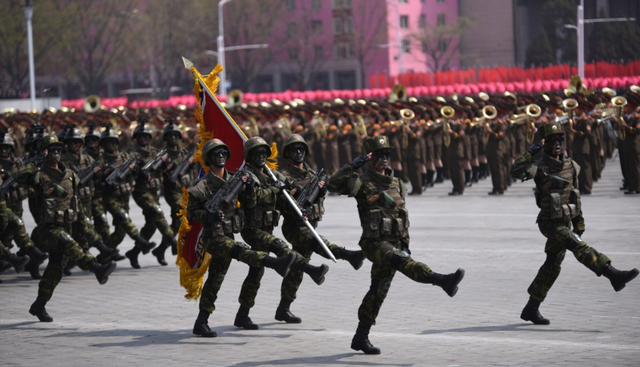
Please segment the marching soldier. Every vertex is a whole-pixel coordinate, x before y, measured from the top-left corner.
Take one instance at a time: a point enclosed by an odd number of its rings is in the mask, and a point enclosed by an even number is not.
[[[101,185],[94,184],[94,194],[91,199],[91,216],[93,219],[94,227],[105,243],[109,239],[110,233],[110,229],[105,210],[102,190],[103,186]],[[95,122],[90,121],[85,125],[87,128],[87,132],[84,137],[85,149],[82,153],[90,156],[95,160],[100,160],[102,152],[100,146],[100,133]],[[118,255],[114,258],[117,261],[125,259],[122,255]]]
[[[570,132],[573,136],[571,150],[572,154],[571,158],[581,167],[578,179],[580,192],[583,196],[591,194],[593,183],[593,179],[590,155],[591,153],[590,143],[592,127],[592,123],[591,118],[585,113],[591,108],[583,99],[579,99],[578,105],[574,111],[574,124],[573,128]]]
[[[248,245],[234,240],[234,233],[238,233],[242,230],[243,218],[242,210],[237,207],[237,197],[233,198],[231,205],[225,208],[218,208],[219,212],[211,213],[206,208],[207,202],[215,197],[216,193],[223,188],[232,175],[224,168],[231,153],[228,147],[219,139],[211,139],[204,144],[202,151],[203,160],[208,167],[210,172],[189,189],[188,218],[203,224],[202,241],[206,250],[212,257],[208,271],[208,277],[203,286],[199,305],[200,311],[193,328],[193,334],[205,337],[216,337],[217,333],[208,327],[208,318],[215,309],[215,302],[219,291],[232,259],[241,261],[252,267],[260,268],[265,267],[274,268],[281,276],[286,276],[295,257],[295,253],[290,253],[284,257],[278,258],[269,257],[267,252],[251,250]],[[254,184],[250,175],[246,174],[242,179],[247,188],[248,196],[254,195],[252,188]]]
[[[538,226],[541,232],[547,239],[545,250],[547,258],[528,289],[530,297],[520,316],[524,320],[540,325],[547,325],[551,322],[540,314],[539,307],[560,273],[561,265],[567,250],[571,251],[577,260],[599,276],[603,275],[610,280],[615,292],[622,290],[626,284],[638,275],[639,270],[621,271],[613,267],[609,258],[588,245],[580,237],[585,230],[585,224],[581,209],[578,179],[580,168],[572,159],[564,156],[561,143],[565,139],[561,124],[555,122],[544,125],[537,132],[542,141],[532,145],[525,154],[517,159],[511,169],[512,177],[524,180],[534,179],[536,186],[536,202],[540,209],[537,219]],[[542,149],[544,154],[541,159],[534,161],[533,156]]]
[[[393,175],[393,170],[388,167],[392,148],[387,137],[382,135],[368,138],[364,143],[364,148],[367,155],[356,158],[352,163],[344,166],[328,179],[328,190],[354,197],[358,204],[358,211],[363,232],[359,244],[367,258],[373,263],[371,271],[371,285],[358,311],[359,323],[351,344],[352,349],[362,351],[366,354],[380,354],[380,349],[372,345],[368,338],[370,328],[375,322],[381,306],[385,299],[396,271],[399,271],[416,282],[427,283],[442,287],[451,298],[458,292],[458,285],[464,276],[464,269],[458,269],[455,273],[444,275],[433,272],[426,264],[418,262],[411,258],[409,247],[409,223],[408,212],[405,206],[406,187],[402,181]],[[362,176],[355,171],[365,165],[369,161]]]
[[[150,164],[152,160],[157,159],[159,154],[157,150],[149,145],[152,138],[151,128],[146,124],[146,120],[141,120],[134,130],[133,137],[136,143],[127,153],[137,159],[137,163],[133,199],[142,210],[145,218],[145,224],[140,231],[141,236],[146,240],[150,240],[157,228],[163,237],[160,245],[151,252],[156,257],[159,264],[163,266],[167,265],[164,255],[166,249],[171,248],[173,253],[177,253],[175,234],[173,230],[168,224],[160,207],[158,190],[161,186],[162,172],[161,168],[168,156],[167,152],[163,154],[157,168],[151,167],[145,171],[146,167]],[[135,248],[124,254],[131,262],[132,267],[139,268],[137,257],[142,250],[139,248]]]
[[[30,274],[33,279],[41,279],[39,267],[48,257],[48,255],[35,246],[32,240],[27,232],[22,218],[23,214],[23,209],[22,202],[27,197],[28,189],[18,184],[16,187],[8,189],[0,200],[6,200],[6,208],[5,213],[8,223],[6,230],[2,231],[1,241],[8,249],[13,240],[19,248],[18,255],[24,256],[28,254],[31,260],[26,266],[26,269]],[[24,167],[21,160],[14,156],[15,148],[15,142],[8,131],[4,129],[4,132],[0,132],[0,178],[6,181]]]
[[[100,284],[106,284],[109,275],[116,269],[116,262],[110,261],[101,265],[90,253],[85,253],[71,235],[73,226],[78,222],[86,221],[84,213],[78,209],[77,198],[78,178],[75,173],[60,162],[63,146],[54,134],[42,138],[41,144],[45,157],[41,167],[34,162],[20,170],[16,179],[20,183],[33,188],[37,206],[39,221],[34,231],[42,242],[43,247],[49,252],[50,257],[39,286],[38,297],[28,311],[42,322],[52,322],[53,318],[47,313],[45,306],[62,277],[64,266],[67,258],[84,270],[88,270],[94,273]]]
[[[0,273],[6,270],[5,265],[8,265],[10,268],[12,265],[17,273],[21,272],[28,263],[29,263],[30,259],[28,255],[23,256],[18,256],[11,253],[0,241],[0,262],[2,266],[0,269]],[[0,232],[4,232],[9,222],[9,218],[8,211],[6,203],[4,196],[0,196]],[[0,176],[0,186],[4,182]],[[2,283],[1,279],[0,283]]]
[[[640,106],[640,96],[636,93],[631,92],[626,95],[627,103],[624,107],[625,117],[621,122],[621,130],[624,135],[619,135],[619,152],[625,180],[626,194],[640,194],[640,115],[635,109]]]
[[[485,127],[488,138],[486,146],[486,152],[493,189],[487,194],[492,195],[503,195],[507,188],[509,179],[505,164],[509,141],[507,134],[508,130],[507,124],[503,119],[495,120],[486,123]]]
[[[317,172],[311,169],[304,159],[309,148],[303,137],[297,134],[292,134],[286,138],[282,147],[286,161],[285,165],[280,171],[294,187],[294,194],[297,199],[301,199],[300,195],[307,187],[315,176]],[[282,202],[281,209],[284,216],[282,230],[285,239],[291,243],[294,250],[300,254],[308,261],[314,252],[328,259],[329,257],[318,243],[315,237],[288,203]],[[284,278],[281,289],[281,299],[275,315],[276,320],[288,323],[300,323],[301,319],[290,312],[290,304],[295,300],[297,291],[303,279],[303,271],[299,270],[293,270]],[[313,202],[299,202],[310,224],[316,228],[324,213],[324,199],[326,194],[325,181],[317,181],[318,194]],[[356,271],[362,266],[364,258],[362,251],[351,251],[337,245],[322,237],[325,244],[336,258],[347,260]]]
[[[135,241],[135,248],[126,253],[132,252],[135,256],[129,257],[132,267],[137,268],[141,267],[137,261],[137,256],[140,252],[147,253],[156,246],[155,242],[150,242],[142,236],[129,217],[129,202],[133,184],[131,172],[135,167],[135,162],[126,153],[118,151],[119,141],[117,132],[113,130],[111,124],[107,124],[100,138],[100,144],[104,151],[102,155],[103,179],[96,183],[97,191],[103,193],[103,200],[105,208],[113,217],[114,232],[110,235],[106,244],[111,248],[116,248],[127,235]],[[122,173],[121,177],[114,177],[110,179],[111,174],[116,175],[120,169]]]
[[[241,232],[242,238],[254,250],[274,253],[280,257],[286,256],[291,252],[295,253],[296,257],[291,269],[304,272],[309,275],[316,284],[321,285],[325,279],[325,275],[328,271],[328,266],[324,264],[319,267],[313,266],[300,254],[288,248],[285,242],[272,234],[274,227],[278,224],[280,212],[276,210],[276,204],[281,193],[287,186],[285,177],[277,171],[272,172],[276,177],[275,183],[267,170],[266,160],[271,154],[271,149],[264,139],[260,137],[253,137],[244,143],[244,157],[247,164],[246,168],[255,184],[254,192],[247,190],[238,197],[244,212],[246,224]],[[245,329],[254,330],[258,329],[258,325],[254,324],[248,314],[250,309],[254,306],[256,297],[264,271],[264,267],[251,267],[242,287],[240,297],[240,307],[237,313],[234,325]]]
[[[81,180],[78,184],[77,193],[79,208],[88,219],[92,217],[91,199],[95,193],[95,188],[93,176],[98,173],[101,168],[98,164],[94,164],[94,159],[87,154],[82,153],[81,148],[84,141],[84,135],[80,129],[74,125],[69,127],[65,135],[64,140],[67,149],[61,158],[61,162],[78,175],[84,170],[93,165],[95,167],[91,169],[94,173],[87,173],[90,177],[84,184]],[[97,258],[99,262],[104,263],[119,256],[119,250],[107,247],[91,222],[87,220],[85,226],[76,226],[73,232],[73,236],[84,250],[88,251],[89,247],[95,247],[100,253]]]

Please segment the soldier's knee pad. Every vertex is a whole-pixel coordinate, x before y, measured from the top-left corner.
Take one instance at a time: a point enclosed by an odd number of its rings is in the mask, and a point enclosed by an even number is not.
[[[103,213],[99,215],[94,217],[95,224],[106,224],[107,222],[107,217],[105,213]]]
[[[16,215],[14,215],[11,219],[8,224],[8,228],[11,227],[12,227],[15,232],[16,227],[24,227],[24,223],[22,219]]]
[[[129,214],[124,209],[120,209],[115,213],[114,217],[114,221],[117,221],[117,223],[121,223],[127,221],[129,218]]]
[[[250,249],[250,246],[246,244],[242,243],[237,243],[233,245],[231,249],[230,254],[232,258],[237,259],[242,251],[248,249]]]
[[[570,232],[570,233],[566,240],[565,241],[565,246],[567,249],[572,251],[577,247],[583,243],[579,235],[573,232]]]
[[[400,249],[394,249],[389,260],[391,264],[393,269],[399,269],[403,267],[410,259],[409,254],[404,251]]]

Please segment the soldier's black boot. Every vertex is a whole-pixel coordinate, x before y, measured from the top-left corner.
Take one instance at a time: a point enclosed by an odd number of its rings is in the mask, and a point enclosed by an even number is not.
[[[426,178],[427,176],[426,183],[426,187],[433,187],[434,185],[434,177],[435,171],[431,170],[427,170]]]
[[[140,265],[138,261],[138,255],[140,254],[141,250],[136,246],[130,250],[125,253],[125,255],[130,261],[131,266],[135,269],[140,269]]]
[[[436,167],[436,178],[434,182],[435,183],[443,183],[444,181],[443,171],[443,167]]]
[[[12,266],[9,262],[2,260],[0,260],[0,273],[2,273],[12,268]]]
[[[526,321],[530,321],[537,325],[550,325],[550,320],[543,317],[539,312],[540,302],[530,298],[528,302],[522,311],[520,318]]]
[[[27,255],[21,256],[15,255],[17,254],[10,253],[6,258],[7,261],[12,265],[16,272],[17,273],[18,273],[22,272],[30,261],[30,257]]]
[[[73,269],[76,265],[74,262],[68,259],[67,258],[67,262],[63,270],[63,274],[66,276],[71,276],[72,274],[71,269]]]
[[[96,278],[101,285],[105,284],[108,280],[108,276],[114,271],[117,265],[114,261],[110,260],[110,261],[104,264],[100,264],[99,262],[95,261],[90,265],[90,271],[95,274]]]
[[[358,351],[362,351],[366,354],[379,354],[381,353],[380,349],[372,345],[368,338],[369,333],[371,325],[364,324],[360,322],[358,325],[356,332],[352,340],[351,345],[351,349]]]
[[[48,314],[45,308],[46,301],[44,301],[41,297],[37,297],[36,301],[32,304],[29,310],[29,313],[38,318],[40,322],[52,322],[53,318]]]
[[[243,307],[245,306],[240,306],[235,318],[234,325],[241,328],[248,330],[255,330],[260,329],[258,325],[252,322],[251,318],[248,316],[249,312],[249,308]]]
[[[214,331],[212,331],[208,325],[209,312],[202,310],[200,310],[192,331],[194,335],[205,337],[216,337],[217,333]]]
[[[146,254],[154,248],[156,247],[156,243],[155,242],[151,242],[147,240],[143,237],[139,235],[133,238],[137,247],[139,247],[140,251],[144,254]]]
[[[292,301],[281,299],[280,303],[276,311],[275,319],[279,321],[283,321],[287,323],[301,323],[301,318],[296,316],[290,312],[290,306]]]
[[[168,264],[165,259],[165,251],[167,247],[165,247],[162,245],[160,245],[153,250],[152,253],[157,259],[158,263],[163,266],[167,266]]]
[[[29,256],[33,262],[37,263],[39,265],[43,263],[49,257],[47,253],[45,252],[40,251],[36,246],[30,246],[26,251]]]
[[[471,177],[471,170],[466,170],[465,168],[464,173],[465,181],[465,185],[466,187],[470,187],[472,186]]]
[[[267,256],[264,259],[264,266],[268,268],[274,269],[277,273],[283,277],[287,276],[289,272],[291,264],[293,263],[296,257],[295,253],[291,252],[286,256],[274,258],[275,257]]]
[[[433,272],[429,273],[429,282],[434,285],[439,286],[451,297],[455,296],[458,290],[458,286],[457,286],[464,277],[465,273],[464,269],[459,268],[455,273],[447,274],[445,275]]]
[[[327,265],[323,264],[318,267],[312,265],[308,263],[304,263],[302,266],[302,271],[310,276],[314,282],[318,285],[320,285],[324,282],[325,278],[325,274],[328,272],[329,268]]]
[[[358,270],[363,264],[365,257],[364,253],[360,250],[355,251],[349,250],[343,248],[341,251],[342,258],[348,261],[355,270]]]
[[[615,291],[617,292],[621,290],[625,287],[627,283],[637,277],[639,273],[638,269],[635,268],[629,271],[622,271],[615,268],[610,264],[607,264],[603,273],[604,276],[609,279]]]
[[[111,260],[115,261],[117,257],[121,256],[117,248],[111,248],[105,245],[102,240],[98,240],[91,246],[96,248],[100,253],[96,258],[98,262],[103,263],[103,264]]]

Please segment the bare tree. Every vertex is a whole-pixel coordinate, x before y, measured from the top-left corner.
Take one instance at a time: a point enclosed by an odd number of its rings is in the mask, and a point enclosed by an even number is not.
[[[26,20],[22,7],[25,1],[17,0],[4,0],[1,4],[2,21],[0,21],[0,69],[6,82],[18,88],[26,88],[28,71],[28,58]],[[34,49],[34,62],[37,72],[43,66],[47,66],[48,61],[47,54],[56,44],[57,34],[62,30],[65,23],[62,20],[60,8],[55,2],[38,2],[34,7],[32,22]]]
[[[353,31],[352,35],[353,55],[358,62],[360,66],[361,79],[366,87],[366,72],[368,67],[372,63],[380,44],[384,42],[386,35],[387,21],[385,0],[353,0]]]
[[[466,31],[474,22],[471,18],[459,17],[457,21],[447,24],[427,25],[418,32],[411,34],[411,37],[419,42],[426,57],[424,61],[429,69],[433,71],[448,69],[451,65],[452,60],[458,53],[460,45],[460,38],[463,37]]]
[[[139,23],[140,31],[136,39],[137,44],[133,49],[137,51],[136,55],[138,60],[135,67],[141,72],[147,74],[154,96],[164,100],[170,96],[170,87],[182,84],[185,72],[181,56],[187,56],[193,60],[203,59],[203,51],[211,47],[215,40],[215,25],[214,20],[217,15],[216,8],[208,0],[194,0],[186,2],[171,0],[155,0],[153,5],[139,12]]]
[[[280,20],[280,15],[282,11],[284,0],[237,0],[226,5],[223,9],[224,13],[225,37],[225,47],[241,46],[268,43]],[[227,71],[231,77],[235,88],[248,91],[259,73],[271,60],[271,54],[278,49],[277,45],[269,44],[270,49],[250,49],[229,51],[225,53]]]
[[[294,76],[298,84],[298,89],[303,90],[307,90],[311,88],[314,77],[324,64],[332,50],[333,39],[323,27],[318,26],[314,26],[316,20],[313,17],[313,12],[309,7],[310,2],[299,2],[300,10],[295,13],[295,17],[282,17],[288,20],[281,25],[281,30],[277,33],[281,36],[277,38],[277,45],[276,49],[284,59],[279,60]]]
[[[68,21],[65,32],[60,35],[60,39],[57,58],[59,70],[65,70],[69,73],[68,78],[77,78],[83,87],[86,94],[99,94],[101,86],[108,74],[114,69],[118,62],[123,60],[129,49],[131,37],[136,35],[135,28],[139,20],[138,12],[135,0],[76,0],[72,2],[65,1],[65,17]]]

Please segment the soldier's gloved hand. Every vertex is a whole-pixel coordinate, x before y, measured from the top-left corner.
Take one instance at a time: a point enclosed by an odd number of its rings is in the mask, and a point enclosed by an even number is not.
[[[281,191],[285,189],[286,189],[287,185],[284,181],[277,179],[274,184],[274,186],[278,188]]]
[[[543,144],[541,140],[540,142],[532,144],[528,149],[527,152],[532,156],[536,155],[543,147],[544,144]]]
[[[245,184],[246,188],[250,190],[253,190],[256,184],[256,183],[252,176],[250,175],[248,175],[246,179]]]
[[[351,168],[355,169],[354,170],[359,168],[363,166],[368,160],[369,162],[369,157],[368,155],[365,155],[357,157],[349,164]]]
[[[585,232],[585,226],[584,219],[581,215],[576,217],[572,219],[573,228],[573,232],[580,236]]]
[[[207,215],[207,219],[209,223],[214,224],[219,222],[223,220],[224,218],[224,214],[222,211],[218,211],[215,213],[208,213]]]

